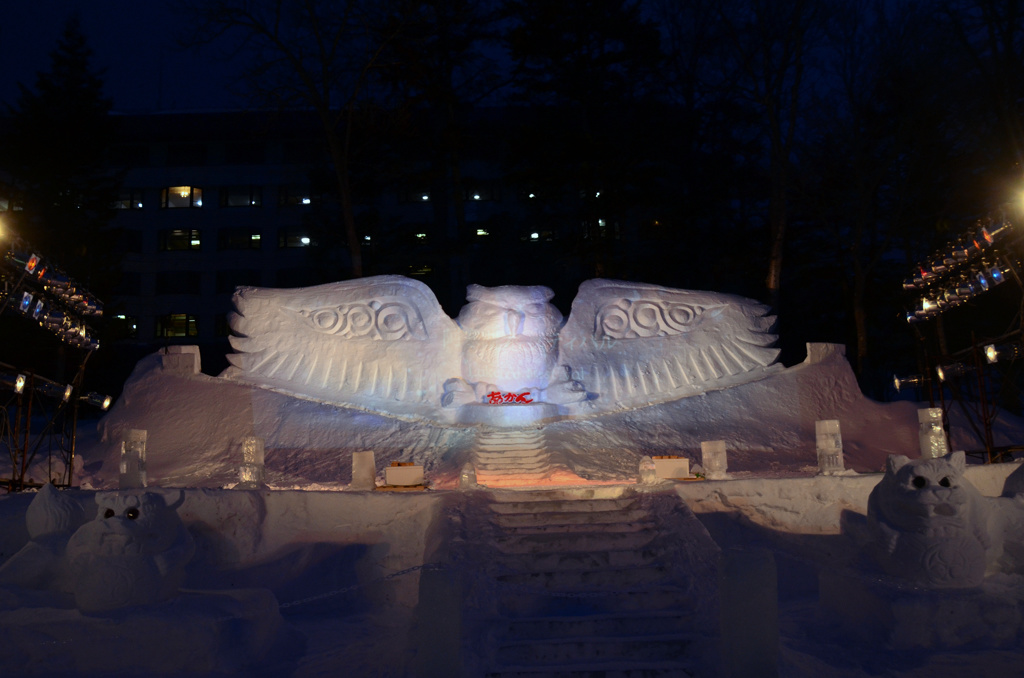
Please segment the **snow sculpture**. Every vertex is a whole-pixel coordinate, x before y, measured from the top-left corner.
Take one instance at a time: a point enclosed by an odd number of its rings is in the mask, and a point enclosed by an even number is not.
[[[870,494],[868,505],[868,529],[874,540],[872,553],[887,572],[920,585],[935,588],[955,588],[976,586],[982,582],[991,556],[996,556],[996,545],[990,532],[995,506],[989,503],[963,476],[965,461],[963,452],[955,452],[945,457],[913,460],[901,455],[890,455],[883,478]]]
[[[173,505],[168,505],[161,494],[149,492],[120,492],[97,496],[98,512],[94,520],[83,525],[72,535],[67,546],[66,560],[72,576],[72,589],[76,605],[82,612],[99,612],[131,605],[150,604],[169,599],[177,593],[186,566],[195,552],[194,542],[175,510],[184,501],[184,493]]]
[[[68,575],[64,566],[65,547],[74,530],[82,524],[86,517],[82,506],[67,494],[59,491],[50,483],[43,486],[26,511],[26,526],[31,540],[0,567],[0,585],[10,585],[28,589],[60,591]]]
[[[779,365],[766,306],[740,297],[605,280],[583,282],[566,323],[550,301],[554,294],[546,287],[468,287],[468,303],[455,321],[445,315],[428,286],[402,276],[380,276],[306,288],[283,290],[242,287],[235,293],[231,365],[222,376],[314,400],[442,421],[481,422],[507,426],[572,414],[599,414],[685,397],[758,379]]]

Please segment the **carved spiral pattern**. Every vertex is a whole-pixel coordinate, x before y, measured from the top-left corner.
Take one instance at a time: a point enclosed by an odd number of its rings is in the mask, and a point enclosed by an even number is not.
[[[633,301],[622,299],[603,306],[597,313],[595,330],[598,338],[622,339],[673,336],[689,331],[694,322],[699,319],[703,308],[689,304],[647,300],[639,300]]]
[[[314,329],[319,332],[341,336],[345,338],[367,338],[375,340],[392,341],[409,338],[426,339],[426,333],[423,322],[415,308],[403,302],[397,301],[380,302],[373,301],[369,303],[354,303],[333,307],[325,307],[309,310],[301,310],[297,312],[308,320]]]

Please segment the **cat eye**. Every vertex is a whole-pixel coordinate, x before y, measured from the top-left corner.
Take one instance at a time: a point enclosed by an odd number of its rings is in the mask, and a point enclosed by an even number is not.
[[[943,487],[949,487],[951,486],[951,482],[949,478],[948,477],[944,477],[939,481],[939,485]]]
[[[926,478],[921,476],[917,476],[913,478],[912,484],[917,488],[923,488],[927,486],[928,482]]]
[[[114,516],[115,512],[112,508],[107,508],[104,513],[104,518],[110,518]]]
[[[139,511],[136,507],[132,507],[125,510],[125,515],[128,519],[133,520],[137,519],[139,515]]]

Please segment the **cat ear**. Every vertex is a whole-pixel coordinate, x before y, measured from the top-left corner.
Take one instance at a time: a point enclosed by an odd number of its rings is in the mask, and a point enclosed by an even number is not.
[[[947,455],[947,459],[957,472],[961,474],[965,471],[965,467],[966,463],[965,458],[965,453],[962,451],[954,451]]]
[[[893,475],[902,467],[911,461],[908,456],[902,455],[894,455],[890,454],[887,459],[886,466],[886,473]]]

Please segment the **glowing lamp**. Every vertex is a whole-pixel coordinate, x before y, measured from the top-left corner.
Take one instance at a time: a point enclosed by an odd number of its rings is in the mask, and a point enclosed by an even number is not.
[[[32,304],[33,299],[33,295],[28,292],[24,292],[18,308],[20,312],[24,314],[28,312]]]
[[[68,402],[73,392],[73,387],[70,383],[65,387],[62,398],[63,402]]]
[[[1024,347],[1020,344],[1008,344],[999,346],[991,344],[984,347],[984,352],[988,363],[991,364],[1002,361],[1010,361],[1018,359],[1024,355]]]
[[[38,255],[32,254],[25,263],[24,270],[31,274],[35,272],[40,263],[40,258]]]
[[[924,385],[926,381],[926,377],[923,375],[917,374],[903,377],[894,375],[893,383],[896,390],[899,392],[908,387],[920,387]]]
[[[45,304],[42,300],[38,300],[32,312],[33,319],[39,320],[45,311]]]
[[[938,376],[939,380],[944,382],[967,374],[971,370],[968,366],[962,363],[954,363],[947,365],[940,365],[936,367],[936,375]]]
[[[95,392],[91,392],[82,397],[84,401],[105,411],[108,410],[112,402],[112,397],[108,395],[104,395]]]
[[[15,380],[15,393],[19,394],[23,393],[27,378],[25,374],[18,374]]]

